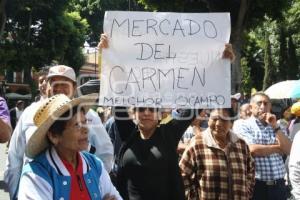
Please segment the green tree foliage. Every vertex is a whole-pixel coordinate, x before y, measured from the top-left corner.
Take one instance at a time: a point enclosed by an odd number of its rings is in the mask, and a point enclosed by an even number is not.
[[[60,63],[69,65],[78,70],[83,63],[84,59],[81,49],[83,45],[88,26],[87,21],[81,18],[77,12],[67,13],[68,1],[66,0],[57,1],[53,0],[49,1],[43,0],[12,0],[7,2],[6,9],[7,19],[0,43],[0,63],[1,69],[8,68],[14,71],[25,70],[25,73],[29,74],[32,68],[38,68],[49,64],[55,60]]]
[[[251,94],[252,84],[250,69],[248,65],[248,62],[246,58],[245,57],[241,59],[241,64],[242,80],[241,89],[242,93],[247,94]]]
[[[103,16],[106,10],[139,10],[185,12],[230,12],[231,16],[232,29],[231,42],[236,53],[237,59],[233,65],[232,82],[233,90],[240,90],[240,83],[243,91],[250,86],[262,89],[265,72],[265,62],[272,61],[272,69],[276,74],[271,81],[277,81],[287,79],[299,79],[300,33],[300,0],[243,0],[239,1],[225,0],[166,0],[162,1],[154,0],[62,0],[1,0],[0,5],[0,72],[7,68],[11,71],[18,71],[24,68],[28,74],[32,67],[38,68],[54,61],[72,66],[78,71],[84,60],[81,50],[85,39],[96,44],[102,31]],[[264,37],[267,33],[270,44],[270,52],[268,60],[264,54],[266,45]],[[251,82],[247,81],[250,72]]]
[[[79,12],[81,16],[87,20],[90,27],[87,40],[91,43],[97,43],[99,40],[100,33],[104,32],[103,31],[103,20],[105,12],[105,11],[110,10],[142,10],[142,7],[137,4],[135,0],[72,0],[70,7],[69,5],[69,10]]]
[[[262,25],[257,26],[257,27],[247,34],[248,35],[246,39],[245,47],[243,51],[243,55],[249,60],[249,66],[251,70],[251,74],[253,79],[253,86],[257,88],[257,89],[261,89],[262,83],[262,78],[258,76],[258,71],[262,71],[261,62],[263,58],[261,54],[257,54],[257,52],[263,52],[265,47],[264,40],[265,40],[264,36],[267,32],[270,36],[269,38],[271,42],[271,56],[273,64],[274,71],[276,72],[276,76],[274,77],[273,82],[291,79],[299,79],[299,62],[300,50],[299,46],[300,42],[299,25],[300,14],[299,13],[300,7],[299,0],[295,0],[289,9],[283,10],[283,14],[282,17],[276,20],[266,17],[261,21],[263,21]],[[255,59],[251,59],[252,54]],[[257,48],[248,48],[254,46]]]
[[[265,70],[263,84],[263,90],[264,90],[274,83],[275,74],[275,70],[272,59],[271,46],[268,33],[267,35],[266,33],[265,38],[265,51],[264,56]]]
[[[251,85],[252,83],[251,88],[256,88],[259,90],[263,89],[262,88],[262,81],[264,76],[263,47],[263,41],[261,41],[258,37],[255,32],[252,31],[246,35],[245,42],[246,40],[243,50],[242,54],[245,59],[246,57],[247,63],[247,65],[249,69],[251,78],[252,78]]]
[[[139,3],[144,6],[145,9],[150,11],[171,12],[169,11],[176,12],[208,12],[209,10],[210,2],[206,1],[192,0],[167,0],[163,1],[153,0],[138,0],[138,4]],[[230,2],[227,0],[223,0],[225,1],[219,1],[220,4],[225,5],[223,4]]]
[[[287,12],[285,17],[287,22],[286,24],[290,30],[291,33],[298,33],[299,35],[300,23],[300,0],[294,0],[292,5],[288,11]]]
[[[285,80],[287,79],[287,75],[288,71],[287,72],[288,66],[288,58],[287,43],[286,30],[284,27],[283,22],[279,23],[279,46],[280,44],[279,51],[279,65],[278,67],[280,76],[280,80]]]
[[[293,40],[292,36],[289,36],[288,39],[288,48],[287,69],[287,79],[293,79],[291,80],[298,79],[299,79],[299,64],[298,59],[296,53],[296,47],[293,41]]]
[[[264,65],[266,65],[264,57],[261,52],[265,52],[266,42],[265,34],[267,34],[270,41],[270,47],[272,54],[270,54],[270,58],[272,61],[272,70],[277,74],[272,79],[273,82],[276,82],[288,79],[289,63],[288,64],[289,56],[288,37],[288,32],[284,22],[284,20],[273,20],[265,16],[263,25],[257,27],[247,34],[247,42],[245,43],[245,47],[243,51],[243,55],[250,61],[249,66],[251,70],[251,74],[253,81],[253,86],[259,90],[261,90],[263,85],[263,79],[260,75],[265,75]],[[251,49],[250,46],[255,47]]]
[[[84,62],[84,58],[81,49],[83,45],[88,26],[86,20],[82,20],[79,13],[74,12],[72,13],[64,13],[61,15],[48,20],[47,21],[42,29],[39,42],[38,41],[38,46],[45,51],[43,57],[45,59],[44,63],[50,63],[55,60],[60,63],[72,66],[77,72]]]
[[[300,31],[299,33],[300,27],[300,0],[295,0],[292,2],[294,2],[290,9],[285,13],[285,27],[287,30],[288,34],[287,38],[288,42],[288,48],[287,52],[288,56],[288,62],[287,60],[288,66],[288,78],[291,79],[299,79],[300,77],[299,65],[300,53]]]
[[[5,10],[7,0],[1,0],[0,3],[0,40],[2,37],[2,35],[4,31],[6,19],[6,8]]]
[[[232,43],[236,53],[236,60],[233,64],[232,73],[232,90],[239,90],[241,82],[241,70],[240,61],[242,54],[242,50],[244,46],[245,40],[245,33],[250,30],[250,29],[261,25],[265,16],[268,16],[273,19],[281,19],[283,10],[291,4],[291,0],[277,0],[275,4],[273,0],[266,0],[262,1],[258,0],[245,0],[239,1],[225,0],[221,1],[217,0],[188,0],[166,0],[162,1],[154,0],[139,0],[139,4],[140,3],[145,6],[145,8],[149,10],[162,11],[192,12],[230,12],[231,16],[232,29],[231,42]]]

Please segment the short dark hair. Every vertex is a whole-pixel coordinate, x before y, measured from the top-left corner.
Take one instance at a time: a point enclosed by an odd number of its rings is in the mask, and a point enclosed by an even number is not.
[[[49,70],[50,67],[48,66],[44,66],[46,67],[43,67],[39,70],[37,74],[39,77],[42,76],[46,75],[47,77]]]
[[[18,100],[16,104],[16,106],[20,106],[18,105],[24,104],[24,101],[20,100]]]
[[[269,101],[270,103],[271,101],[271,100],[269,96],[265,93],[260,91],[261,92],[257,92],[251,96],[250,104],[251,103],[253,103],[255,97],[257,96],[261,96],[266,97]]]
[[[226,117],[222,118],[228,121],[230,120],[232,122],[237,119],[237,117],[234,112],[232,108],[214,108],[216,109],[212,109],[211,112],[216,111],[214,110],[218,111],[219,110],[223,110],[228,114],[228,118]]]

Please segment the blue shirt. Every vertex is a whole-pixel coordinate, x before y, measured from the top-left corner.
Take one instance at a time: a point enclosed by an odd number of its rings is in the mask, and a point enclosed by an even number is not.
[[[70,199],[70,191],[72,186],[71,181],[71,176],[68,170],[64,165],[61,159],[54,148],[50,148],[40,154],[31,162],[30,162],[23,167],[19,188],[18,199],[26,200],[33,199],[52,200],[65,199]],[[103,170],[103,162],[95,156],[86,152],[80,152],[80,158],[83,164],[83,181],[87,188],[91,200],[102,200],[105,194],[109,194],[116,197],[117,200],[122,200],[122,199],[118,192],[111,182],[108,174],[106,170]]]
[[[233,129],[237,134],[241,135],[243,139],[247,142],[248,145],[255,144],[267,145],[276,144],[276,135],[273,129],[270,125],[263,125],[260,121],[253,117],[249,117],[251,118],[245,120],[241,123],[234,125]],[[281,155],[277,153],[274,153],[267,156],[254,157],[255,161],[255,178],[264,181],[268,181],[280,179],[284,178],[285,173],[286,173],[284,164],[283,159]]]

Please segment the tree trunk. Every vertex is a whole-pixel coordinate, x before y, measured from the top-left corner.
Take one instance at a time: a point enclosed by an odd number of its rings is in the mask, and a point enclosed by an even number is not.
[[[232,63],[231,80],[231,88],[232,94],[238,92],[236,91],[240,91],[241,85],[241,78],[242,80],[241,73],[241,62],[240,64],[241,59],[241,55],[242,43],[243,43],[241,38],[237,38],[242,36],[238,35],[240,36],[236,36],[238,34],[235,34],[234,33],[235,37],[236,38],[232,39],[232,43],[236,57],[235,61]]]
[[[30,47],[31,45],[31,33],[32,19],[32,10],[30,10],[28,16],[29,14],[28,19],[28,26],[27,39],[27,43]]]
[[[265,54],[264,58],[265,68],[263,84],[263,91],[265,90],[275,82],[276,82],[275,77],[275,71],[274,66],[272,60],[271,50],[271,46],[269,38],[269,36],[266,32],[265,39]]]
[[[299,63],[297,59],[296,47],[294,43],[293,39],[291,35],[289,35],[288,40],[288,51],[287,68],[287,79],[299,79]]]
[[[243,32],[245,24],[245,19],[247,12],[247,10],[249,6],[250,0],[241,0],[241,2],[237,21],[235,25],[234,26],[231,39],[231,42],[233,46],[235,54],[236,54],[236,58],[233,64],[232,65],[232,72],[231,89],[232,93],[234,93],[238,91],[240,91],[241,85],[241,78],[242,80],[241,73],[241,62],[240,64],[241,58],[241,52],[244,38],[243,37]]]
[[[1,0],[0,5],[0,40],[2,39],[2,35],[4,31],[6,20],[6,1],[8,0]]]
[[[287,66],[288,60],[287,47],[286,36],[285,29],[283,23],[284,22],[279,22],[279,41],[280,45],[279,50],[279,58],[278,71],[280,75],[281,80],[280,81],[286,80],[288,75],[288,64]]]

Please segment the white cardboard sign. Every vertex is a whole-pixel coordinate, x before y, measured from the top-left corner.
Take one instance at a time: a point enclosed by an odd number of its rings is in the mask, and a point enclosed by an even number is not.
[[[230,93],[231,87],[230,60],[221,58],[225,43],[229,43],[230,31],[230,13],[174,13],[152,12],[107,11],[104,17],[104,31],[109,37],[109,48],[102,50],[101,86],[100,91],[99,104],[109,106],[127,106],[170,107],[199,108],[230,107]]]

